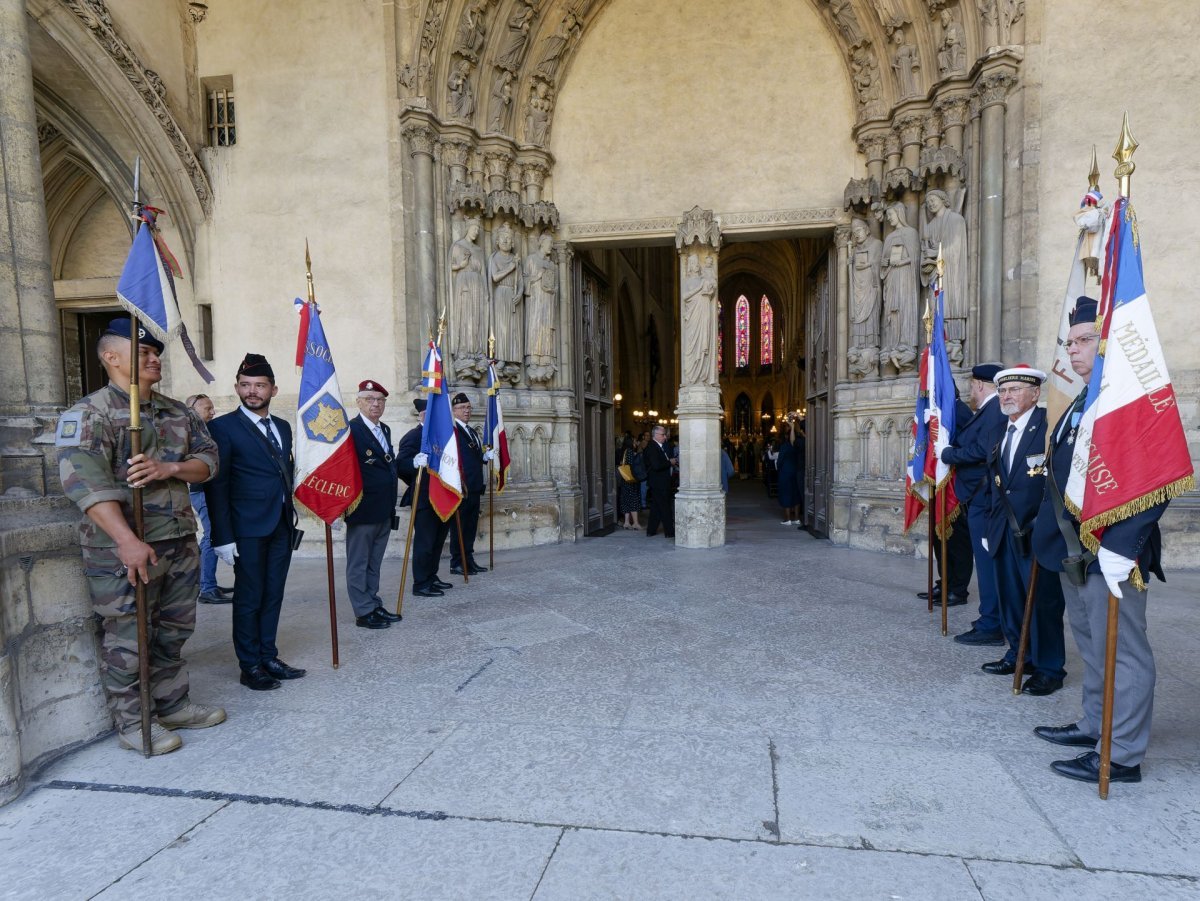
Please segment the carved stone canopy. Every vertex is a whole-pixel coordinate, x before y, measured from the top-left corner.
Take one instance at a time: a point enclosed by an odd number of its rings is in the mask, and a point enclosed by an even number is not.
[[[906,167],[901,166],[885,172],[883,182],[883,193],[890,198],[899,197],[909,190],[919,191],[922,185],[921,179]]]
[[[963,160],[961,154],[951,146],[943,146],[936,148],[924,148],[921,153],[919,167],[919,175],[924,178],[932,174],[942,173],[954,176],[960,176],[964,170]]]
[[[719,223],[711,210],[705,210],[696,205],[682,217],[676,233],[676,247],[680,251],[694,243],[711,246],[716,252],[720,250],[722,239]]]
[[[872,177],[851,179],[844,190],[844,208],[848,210],[856,205],[868,206],[880,199],[881,195],[881,188],[878,180]]]

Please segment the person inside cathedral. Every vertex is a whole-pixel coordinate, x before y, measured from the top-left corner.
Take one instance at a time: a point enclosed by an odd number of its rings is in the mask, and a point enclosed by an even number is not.
[[[199,602],[209,604],[225,604],[232,603],[233,589],[219,586],[217,579],[217,568],[218,560],[211,543],[211,526],[202,483],[190,483],[189,487],[190,499],[202,531],[199,544],[201,558],[200,567],[200,577]],[[187,398],[186,404],[206,425],[215,417],[215,406],[207,394],[193,394]]]
[[[400,501],[400,507],[411,507],[413,520],[412,553],[413,594],[420,597],[439,597],[453,587],[452,583],[440,579],[438,572],[440,560],[450,529],[450,522],[442,520],[429,501],[429,472],[420,470],[428,465],[428,458],[421,451],[422,438],[427,402],[423,397],[413,400],[419,423],[402,437],[397,449],[397,472],[407,487]],[[420,474],[419,485],[414,493],[419,470]]]
[[[779,505],[783,511],[782,525],[800,525],[800,502],[797,479],[795,434],[796,414],[788,414],[785,423],[785,433],[782,435],[777,449],[771,452],[771,459],[777,472],[777,497]]]
[[[402,618],[386,609],[379,594],[382,561],[392,532],[398,525],[395,507],[398,493],[398,473],[388,425],[381,421],[389,392],[377,381],[368,379],[359,383],[357,397],[359,415],[350,421],[350,431],[362,480],[362,496],[357,506],[345,514],[345,546],[347,591],[355,616],[356,626],[373,630],[385,629]]]
[[[474,548],[481,508],[481,499],[487,488],[486,464],[492,460],[495,451],[484,449],[479,435],[470,424],[472,406],[469,396],[459,391],[452,399],[452,408],[458,440],[460,464],[463,477],[463,498],[456,514],[461,523],[461,546],[456,536],[451,542],[451,556],[450,573],[460,575],[464,573],[471,575],[487,572],[487,568],[476,562],[474,554]]]
[[[1081,545],[1079,521],[1064,508],[1063,497],[1071,469],[1076,433],[1081,420],[1099,345],[1096,300],[1080,296],[1071,314],[1066,346],[1073,371],[1084,380],[1084,388],[1051,431],[1044,491],[1033,528],[1034,553],[1044,579],[1059,585],[1065,598],[1066,612],[1084,668],[1081,717],[1063,726],[1036,726],[1035,735],[1053,744],[1090,749],[1075,758],[1055,761],[1050,766],[1061,776],[1093,783],[1099,781],[1101,722],[1109,592],[1119,599],[1111,742],[1110,781],[1139,782],[1150,738],[1156,676],[1154,657],[1147,633],[1147,587],[1150,573],[1165,582],[1161,564],[1162,542],[1159,524],[1168,502],[1157,504],[1104,528],[1096,554],[1086,553]]]
[[[990,451],[999,444],[1006,431],[1007,419],[1001,411],[996,392],[995,377],[1004,367],[996,362],[973,366],[969,386],[973,411],[963,419],[963,410],[957,410],[956,433],[949,446],[943,449],[941,456],[943,462],[953,465],[955,494],[965,509],[965,518],[960,513],[959,524],[965,519],[965,535],[969,538],[979,597],[979,613],[970,630],[955,636],[955,641],[967,645],[1004,645],[1004,640],[1000,626],[999,600],[993,559],[983,545],[988,517],[988,503],[986,463]],[[961,538],[956,542],[951,536],[956,550],[961,547]],[[961,571],[961,564],[955,562],[956,571]]]
[[[673,539],[675,534],[674,509],[674,490],[671,477],[671,468],[678,464],[678,458],[668,457],[667,430],[663,425],[655,425],[651,432],[651,439],[643,453],[647,472],[649,510],[646,533],[648,537],[656,536],[660,523],[667,538]]]
[[[641,526],[637,516],[640,510],[641,484],[635,476],[633,469],[634,458],[636,453],[631,433],[627,431],[616,454],[616,466],[627,468],[619,473],[617,507],[623,529],[640,530]],[[626,478],[626,472],[633,480]]]
[[[1009,650],[1001,659],[981,665],[984,672],[1007,676],[1016,671],[1022,626],[1034,560],[1031,535],[1045,489],[1047,413],[1037,405],[1046,374],[1023,363],[996,374],[998,401],[1007,421],[1003,441],[989,452],[986,484],[989,497],[989,510],[983,546],[994,560],[999,602],[1001,629]],[[1032,673],[1022,686],[1022,693],[1039,696],[1048,695],[1060,689],[1066,676],[1063,622],[1064,603],[1062,586],[1054,578],[1038,578],[1034,587],[1033,607],[1024,670]]]

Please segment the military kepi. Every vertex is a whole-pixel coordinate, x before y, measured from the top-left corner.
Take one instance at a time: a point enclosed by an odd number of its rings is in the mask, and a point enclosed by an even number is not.
[[[1027,384],[1040,387],[1047,380],[1047,374],[1040,370],[1035,369],[1024,362],[1011,368],[1000,371],[995,377],[996,386],[1014,382]]]
[[[1071,326],[1094,323],[1098,312],[1098,304],[1097,300],[1084,296],[1078,297],[1074,308],[1069,315],[1069,321]]]
[[[358,384],[358,392],[361,393],[370,391],[382,394],[386,399],[389,395],[386,389],[376,381],[370,380],[364,380]]]
[[[274,381],[273,369],[265,357],[259,354],[247,353],[238,369],[238,376],[257,377],[264,377]]]
[[[123,317],[112,320],[108,325],[103,334],[123,338],[128,340],[131,336],[131,318]],[[139,326],[138,333],[139,342],[152,347],[160,354],[164,351],[164,344],[146,331],[143,327]]]

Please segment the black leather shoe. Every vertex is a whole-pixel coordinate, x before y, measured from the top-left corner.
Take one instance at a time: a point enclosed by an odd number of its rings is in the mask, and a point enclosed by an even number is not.
[[[443,591],[453,588],[453,583],[448,582],[438,579],[431,583],[432,587],[439,589]]]
[[[379,616],[376,609],[367,614],[367,615],[356,617],[356,626],[368,629],[378,630],[390,628],[391,622]]]
[[[439,597],[444,596],[444,592],[432,585],[420,588],[414,588],[413,595],[420,597]]]
[[[1043,696],[1052,694],[1062,688],[1063,680],[1048,678],[1039,673],[1035,673],[1026,680],[1022,688],[1022,693],[1037,696]]]
[[[475,563],[472,563],[468,571],[470,575],[475,575],[488,572],[488,567],[483,566]]]
[[[1098,738],[1088,735],[1079,729],[1075,723],[1062,726],[1037,726],[1033,731],[1035,735],[1049,742],[1067,746],[1093,747],[1098,743]]]
[[[234,590],[233,586],[228,587],[218,586],[218,593],[227,597],[233,598]]]
[[[975,646],[1002,646],[1006,643],[1001,633],[982,631],[973,628],[967,632],[954,636],[954,642]]]
[[[453,564],[450,568],[450,573],[454,575],[458,575],[460,576],[464,575],[464,571],[461,566],[453,566]]]
[[[1015,663],[1003,659],[985,663],[980,668],[987,673],[997,675],[1012,675],[1016,669]]]
[[[240,681],[242,685],[256,691],[262,691],[278,689],[282,683],[270,675],[262,666],[257,666],[241,672]]]
[[[218,592],[201,592],[198,598],[200,603],[211,604],[231,604],[233,599]]]
[[[1096,751],[1089,751],[1072,760],[1062,760],[1051,762],[1051,767],[1055,772],[1068,778],[1091,783],[1099,783],[1100,755]],[[1125,766],[1110,762],[1109,782],[1141,782],[1140,765]]]
[[[394,614],[387,610],[381,606],[377,606],[373,612],[373,613],[389,623],[398,622],[402,620],[402,616],[398,614]]]
[[[267,673],[277,679],[284,680],[289,680],[301,678],[306,674],[306,670],[292,667],[283,662],[280,658],[277,657],[263,662],[262,667]]]
[[[940,584],[936,584],[933,589],[933,599],[936,601],[940,600]],[[916,593],[917,597],[922,600],[928,600],[930,595],[929,591],[921,591]]]
[[[946,602],[946,607],[953,607],[966,605],[969,599],[967,595],[962,595],[950,594]],[[939,596],[938,598],[935,598],[935,605],[940,605],[941,600]]]

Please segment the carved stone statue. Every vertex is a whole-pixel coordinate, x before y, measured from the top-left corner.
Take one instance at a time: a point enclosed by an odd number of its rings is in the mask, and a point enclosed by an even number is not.
[[[1023,29],[1017,29],[1018,25],[1025,15],[1025,0],[998,0],[998,12],[999,16],[998,29],[998,38],[1001,45],[1020,43],[1023,38]],[[1018,30],[1022,33],[1018,34]]]
[[[681,284],[682,320],[682,355],[683,385],[715,385],[717,377],[714,347],[717,285],[715,258],[708,254],[702,273],[698,254],[692,251],[687,257],[685,275]]]
[[[544,40],[542,45],[540,58],[535,68],[535,74],[551,82],[555,79],[559,62],[566,51],[572,39],[582,32],[576,14],[568,10],[554,34]]]
[[[486,9],[490,0],[473,0],[464,10],[458,27],[455,34],[454,52],[470,60],[477,60],[486,38]]]
[[[833,18],[837,26],[848,46],[853,47],[863,42],[864,36],[851,4],[851,0],[828,0]]]
[[[448,80],[449,96],[449,118],[468,119],[474,114],[474,99],[473,90],[470,82],[471,64],[469,60],[461,59],[452,71]]]
[[[900,97],[907,97],[920,93],[920,87],[918,75],[920,64],[918,48],[913,44],[907,42],[903,27],[896,27],[891,35],[896,48],[892,58],[892,67],[896,73]]]
[[[501,69],[497,69],[490,96],[487,131],[500,132],[505,131],[512,102],[512,82],[514,77],[512,73]]]
[[[883,287],[882,298],[883,312],[882,345],[879,359],[892,370],[888,374],[899,374],[914,368],[917,358],[918,341],[920,240],[916,229],[907,224],[905,206],[901,203],[894,203],[886,210],[886,220],[891,230],[882,244],[880,265]]]
[[[480,233],[479,220],[470,219],[463,236],[452,244],[450,253],[451,287],[450,311],[452,344],[455,374],[460,379],[479,379],[486,370],[484,355],[486,344],[486,322],[488,311],[488,287],[485,274],[486,264],[483,252],[477,243]]]
[[[531,90],[527,107],[525,125],[525,139],[527,143],[544,144],[547,139],[553,105],[553,100],[550,95],[549,84],[538,81]]]
[[[518,71],[523,60],[536,10],[529,0],[523,0],[512,13],[507,24],[507,32],[496,58],[495,65],[511,72]]]
[[[860,103],[864,105],[880,99],[881,93],[879,74],[879,69],[872,55],[866,47],[859,47],[853,52],[851,62],[853,84]]]
[[[553,242],[550,234],[543,234],[539,240],[538,250],[525,258],[523,274],[525,296],[526,368],[527,378],[531,383],[544,385],[551,380],[557,368],[556,327],[559,283],[557,264],[551,255]]]
[[[966,335],[966,323],[969,307],[967,226],[964,217],[950,208],[948,195],[943,190],[935,189],[927,192],[925,202],[928,218],[924,228],[921,246],[921,261],[922,283],[928,286],[935,272],[939,246],[944,260],[945,271],[941,284],[944,296],[947,354],[954,365],[961,365],[963,358],[963,345]]]
[[[939,72],[944,75],[962,71],[966,69],[966,41],[965,28],[955,19],[951,9],[943,9],[940,14],[940,22],[943,34],[938,53],[938,62]]]
[[[497,249],[491,255],[488,265],[488,275],[492,290],[493,330],[496,341],[494,353],[497,360],[501,362],[501,376],[515,383],[520,377],[520,364],[523,359],[522,342],[524,287],[522,279],[521,262],[514,250],[513,232],[508,225],[502,225],[496,232]]]
[[[871,235],[866,222],[857,218],[851,225],[850,326],[850,349],[847,355],[851,373],[861,377],[875,372],[878,359],[880,339],[881,267],[883,242]]]

